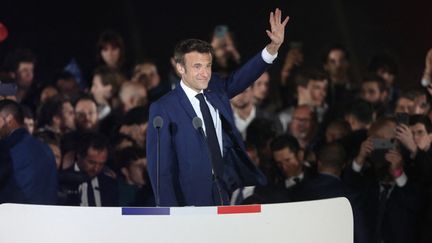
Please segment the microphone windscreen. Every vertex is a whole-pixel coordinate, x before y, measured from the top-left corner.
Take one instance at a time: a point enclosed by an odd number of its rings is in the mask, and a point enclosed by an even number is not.
[[[203,127],[203,123],[201,119],[198,117],[194,117],[192,121],[194,128],[198,130],[198,129]]]
[[[162,117],[158,116],[156,116],[153,120],[153,127],[157,129],[162,127],[163,125],[163,121]]]

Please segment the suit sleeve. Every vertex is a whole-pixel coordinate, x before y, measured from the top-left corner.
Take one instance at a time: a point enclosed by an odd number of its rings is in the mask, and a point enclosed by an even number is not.
[[[262,57],[260,52],[243,65],[237,70],[228,77],[226,81],[226,89],[229,99],[230,99],[242,92],[256,81],[264,72],[270,65],[264,61]]]
[[[163,125],[160,129],[160,169],[159,178],[160,206],[178,206],[182,204],[180,199],[181,195],[178,177],[178,169],[175,148],[172,142],[172,131],[169,117],[161,105],[156,102],[150,106],[149,122],[150,124],[147,133],[146,145],[147,147],[148,171],[153,190],[156,198],[157,196],[157,131],[153,126],[152,122],[156,116],[160,116],[163,120]]]

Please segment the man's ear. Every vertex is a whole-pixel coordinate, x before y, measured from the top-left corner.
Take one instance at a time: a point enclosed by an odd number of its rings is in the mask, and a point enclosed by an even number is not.
[[[176,63],[176,68],[178,73],[182,75],[186,72],[185,71],[184,65],[180,64],[181,63]]]
[[[129,178],[129,174],[128,170],[124,167],[122,169],[121,167],[121,172],[124,176],[125,178]]]

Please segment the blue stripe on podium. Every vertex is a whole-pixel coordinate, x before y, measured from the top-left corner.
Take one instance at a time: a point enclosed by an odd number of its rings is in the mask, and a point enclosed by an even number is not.
[[[168,207],[150,208],[132,208],[125,207],[127,208],[122,208],[122,215],[170,215],[170,208]]]

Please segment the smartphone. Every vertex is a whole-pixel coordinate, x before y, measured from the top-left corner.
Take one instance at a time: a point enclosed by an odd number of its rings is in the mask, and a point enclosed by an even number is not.
[[[219,25],[215,27],[214,32],[215,37],[222,38],[223,38],[227,35],[229,28],[228,30],[228,26],[224,25]]]
[[[403,124],[407,125],[408,127],[409,123],[409,114],[407,113],[396,113],[396,121],[398,125]]]
[[[0,96],[12,96],[16,94],[17,90],[17,85],[14,83],[1,83],[0,81]]]
[[[372,138],[373,149],[376,150],[386,150],[395,148],[395,145],[393,141],[386,139]]]

